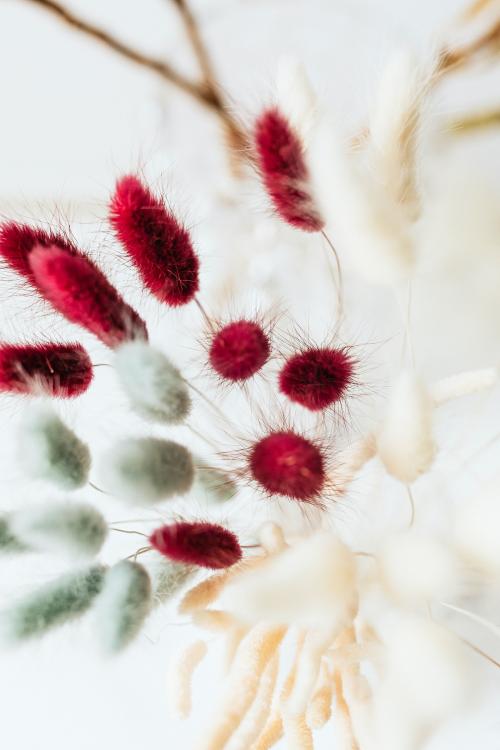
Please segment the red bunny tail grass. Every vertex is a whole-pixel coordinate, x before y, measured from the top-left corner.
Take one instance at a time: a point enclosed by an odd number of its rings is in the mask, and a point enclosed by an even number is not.
[[[344,398],[349,387],[352,383],[355,366],[355,361],[346,348],[311,348],[291,356],[286,362],[279,375],[279,387],[281,392],[293,402],[300,404],[312,411],[320,411],[338,402]]]
[[[263,183],[279,216],[288,223],[304,231],[315,232],[323,229],[324,224],[309,189],[309,174],[304,157],[303,147],[300,138],[277,108],[271,108],[264,111],[256,121],[254,135],[257,162]]]
[[[137,268],[146,287],[162,302],[174,307],[186,304],[193,299],[199,287],[199,261],[192,245],[189,233],[159,199],[134,176],[125,176],[117,182],[116,188],[110,204],[110,222],[117,236]]]
[[[323,452],[317,444],[290,430],[272,432],[254,444],[249,454],[249,469],[252,477],[269,495],[282,495],[302,502],[316,503],[327,481],[326,462]]]
[[[147,339],[147,332],[145,324],[133,309],[126,304],[119,294],[93,262],[81,254],[71,255],[56,246],[45,247],[37,246],[30,252],[29,261],[38,290],[46,300],[69,320],[85,328],[95,335],[106,345],[113,348],[125,342],[138,338]]]
[[[255,321],[242,319],[232,322],[221,327],[214,334],[209,347],[209,361],[211,366],[219,376],[225,380],[234,381],[245,381],[254,375],[262,368],[269,358],[271,353],[271,346],[269,334],[262,325]]]
[[[149,540],[151,544],[158,552],[176,562],[215,569],[226,568],[238,562],[242,556],[242,551],[237,538],[234,533],[219,525],[206,522],[187,522],[182,521],[160,527],[153,532]]]
[[[76,397],[86,391],[92,380],[93,375],[92,364],[87,353],[80,344],[48,344],[18,345],[0,344],[0,391],[20,394],[39,395],[63,398]]]
[[[7,222],[0,227],[0,255],[8,265],[12,269],[21,275],[34,286],[36,284],[29,261],[29,255],[35,246],[49,247],[55,246],[74,255],[78,252],[75,246],[62,235],[14,222]]]

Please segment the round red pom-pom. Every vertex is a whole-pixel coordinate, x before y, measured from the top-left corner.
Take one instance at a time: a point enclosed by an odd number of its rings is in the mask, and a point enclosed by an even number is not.
[[[275,107],[264,111],[256,121],[254,134],[258,165],[262,181],[272,201],[276,211],[286,222],[302,230],[312,232],[320,231],[323,227],[324,223],[314,202],[309,186],[309,174],[304,157],[302,144],[300,139],[283,115]]]
[[[192,300],[199,287],[199,260],[193,248],[188,232],[166,206],[146,187],[134,176],[125,176],[117,182],[116,188],[110,204],[110,222],[118,238],[137,268],[146,287],[161,301],[171,306],[180,306]]]
[[[260,370],[269,358],[271,349],[268,335],[258,323],[246,320],[239,320],[223,326],[213,337],[209,351],[209,360],[212,367],[222,378],[233,381],[241,381],[250,378]]]
[[[39,395],[63,398],[76,397],[85,391],[91,383],[93,375],[92,364],[87,353],[80,344],[47,344],[33,345],[14,345],[4,344],[0,345],[0,391],[22,394]]]
[[[268,493],[283,495],[300,501],[313,502],[321,492],[325,483],[325,462],[321,451],[315,444],[303,437],[291,431],[278,431],[270,434],[262,439],[253,446],[250,455],[249,462],[251,475]]]
[[[281,392],[292,401],[301,405],[312,411],[321,410],[337,402],[344,397],[347,389],[352,381],[354,362],[345,349],[312,348],[294,355],[288,359],[279,375],[279,385]]]
[[[214,569],[225,568],[233,565],[241,559],[242,553],[237,537],[234,533],[219,525],[206,522],[186,522],[182,521],[160,527],[153,532],[149,540],[154,549],[176,562],[180,562]]]
[[[135,311],[127,305],[117,291],[92,261],[82,254],[71,254],[56,246],[45,247],[36,246],[29,255],[29,262],[38,289],[45,299],[69,320],[85,328],[95,335],[106,345],[113,348],[125,342],[139,338],[147,339],[147,332],[145,324]]]
[[[49,247],[54,245],[70,253],[78,253],[77,249],[71,242],[61,235],[56,233],[13,222],[7,222],[0,227],[0,254],[9,266],[18,273],[26,278],[31,284],[36,286],[29,260],[29,255],[35,246]]]

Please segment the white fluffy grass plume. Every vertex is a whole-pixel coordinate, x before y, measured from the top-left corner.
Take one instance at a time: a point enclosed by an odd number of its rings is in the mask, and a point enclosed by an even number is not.
[[[191,400],[187,385],[177,368],[159,351],[142,341],[133,341],[123,345],[116,351],[115,364],[119,380],[135,411],[147,419],[168,424],[180,424],[185,420],[191,410]]]
[[[151,581],[148,573],[144,567],[138,563],[128,560],[122,560],[107,571],[102,591],[96,603],[95,613],[97,637],[104,652],[111,654],[120,652],[137,636],[151,610],[152,604],[152,590]]]
[[[24,474],[34,479],[42,479],[64,490],[78,489],[87,483],[91,462],[90,452],[87,446],[60,418],[52,409],[45,405],[31,405],[20,428],[19,441],[19,462]]]
[[[99,552],[107,536],[108,526],[102,514],[89,504],[78,503],[51,502],[24,508],[12,514],[9,520],[10,529],[15,537],[23,544],[34,550],[44,551],[70,557],[92,557]]]
[[[413,371],[402,371],[395,382],[377,438],[377,446],[378,454],[388,472],[402,482],[409,484],[416,480],[420,475],[429,469],[434,459],[436,449],[433,437],[433,403],[422,381]]]
[[[153,503],[187,493],[191,488],[194,477],[194,467],[191,453],[183,446],[173,441],[151,438],[130,438],[117,442],[102,458],[100,465],[100,475],[105,489],[127,502],[139,505]]]

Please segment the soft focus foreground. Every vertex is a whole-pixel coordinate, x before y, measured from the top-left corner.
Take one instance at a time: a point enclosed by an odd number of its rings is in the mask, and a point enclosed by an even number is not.
[[[216,117],[173,89],[69,31],[22,1],[5,5],[5,67],[12,66],[9,37],[22,34],[37,69],[19,58],[14,82],[8,82],[1,185],[3,219],[71,232],[125,297],[125,304],[90,274],[90,300],[77,304],[67,288],[78,291],[84,266],[38,236],[20,268],[2,243],[7,264],[28,277],[51,306],[98,337],[65,322],[6,270],[3,274],[2,340],[11,343],[77,341],[85,346],[96,369],[91,387],[76,400],[38,404],[40,393],[66,396],[89,386],[85,371],[65,393],[54,359],[25,378],[38,361],[32,351],[13,371],[3,350],[1,387],[36,398],[6,397],[1,407],[11,435],[2,444],[3,635],[16,642],[90,610],[89,617],[3,655],[7,738],[19,748],[48,743],[53,747],[100,745],[126,748],[162,740],[200,748],[265,748],[285,734],[284,748],[315,747],[403,748],[497,747],[498,639],[499,504],[497,422],[499,187],[496,172],[495,43],[478,50],[478,61],[444,63],[437,50],[471,48],[498,20],[496,3],[479,4],[469,18],[451,17],[458,8],[420,8],[416,19],[399,6],[229,3],[195,8],[222,82],[245,129],[255,133],[255,156],[269,199],[252,170],[224,143]],[[172,224],[177,287],[168,286],[146,262],[148,250],[127,223],[131,198],[117,187],[109,218],[121,245],[111,236],[106,209],[117,176],[136,171],[187,226],[200,261],[199,296],[194,262],[181,230]],[[121,6],[98,20],[140,45],[142,39],[195,76],[178,18],[152,3],[137,15]],[[241,41],[252,28],[258,47],[245,51]],[[129,648],[114,660],[98,661],[95,650],[114,653]],[[311,82],[288,56],[299,51]],[[207,580],[202,568],[227,569]],[[245,318],[253,328],[229,328]],[[87,564],[104,544],[99,564]]]

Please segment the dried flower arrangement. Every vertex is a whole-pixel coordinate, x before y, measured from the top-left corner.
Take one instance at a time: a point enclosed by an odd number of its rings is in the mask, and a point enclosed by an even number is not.
[[[373,431],[359,437],[349,420],[349,407],[363,381],[362,354],[342,338],[346,315],[340,258],[346,258],[368,282],[384,286],[388,295],[403,284],[409,291],[418,261],[417,223],[422,211],[419,175],[421,111],[442,73],[485,48],[482,39],[468,50],[448,51],[420,64],[407,54],[391,59],[381,79],[376,106],[365,132],[348,144],[338,135],[334,122],[321,112],[303,70],[288,71],[287,102],[264,109],[248,132],[237,127],[209,86],[189,93],[212,102],[257,174],[277,218],[310,235],[312,253],[319,233],[329,246],[336,317],[325,324],[325,335],[336,334],[324,344],[290,334],[284,347],[274,325],[256,314],[215,320],[203,301],[203,266],[191,234],[163,199],[135,173],[119,178],[109,202],[109,224],[128,262],[132,263],[145,290],[167,309],[196,304],[205,330],[206,366],[216,385],[208,395],[149,338],[148,326],[92,259],[63,233],[9,221],[0,227],[0,256],[33,296],[111,349],[115,376],[132,409],[145,423],[161,427],[145,437],[122,437],[99,459],[99,486],[90,481],[92,451],[58,414],[53,399],[75,399],[92,387],[95,364],[80,342],[4,343],[0,344],[0,390],[32,402],[19,431],[24,473],[66,493],[89,486],[101,493],[99,505],[78,501],[41,502],[0,517],[0,551],[11,556],[35,551],[87,562],[3,609],[0,619],[4,639],[17,644],[92,611],[96,638],[106,653],[120,653],[139,635],[154,607],[178,598],[178,611],[200,629],[223,639],[228,672],[211,725],[200,732],[198,750],[233,748],[265,750],[284,738],[286,748],[313,748],[313,733],[335,720],[339,748],[415,750],[470,699],[475,646],[432,617],[434,608],[452,608],[498,634],[498,628],[468,611],[460,596],[472,586],[494,589],[500,569],[498,487],[479,487],[474,503],[458,507],[446,535],[417,525],[412,485],[432,470],[441,446],[434,433],[442,404],[498,385],[497,365],[428,383],[419,375],[411,349],[411,320],[400,321],[405,331],[401,367]],[[404,489],[412,506],[408,529],[391,529],[369,549],[355,549],[334,523],[336,504],[351,502],[351,484],[374,461]],[[209,647],[203,638],[189,645],[171,666],[170,689],[173,711],[183,719],[191,713],[191,682]],[[217,402],[219,386],[237,390],[251,403],[256,433],[245,441],[236,434],[234,415],[225,414]],[[250,488],[252,503],[273,507],[274,521],[248,521],[242,534],[217,517]],[[143,535],[143,546],[109,566],[94,561],[111,531]],[[149,518],[126,530],[105,518],[106,494],[151,511]],[[225,452],[196,415],[203,408],[235,443]],[[210,451],[201,457],[186,444],[170,439],[166,428],[182,427]],[[271,396],[267,405],[253,403],[252,383],[260,377]],[[196,494],[205,496],[205,515],[184,512]],[[303,521],[298,530],[287,528],[288,509],[299,509]],[[32,0],[62,15],[56,2]],[[276,378],[266,367],[278,361]]]

